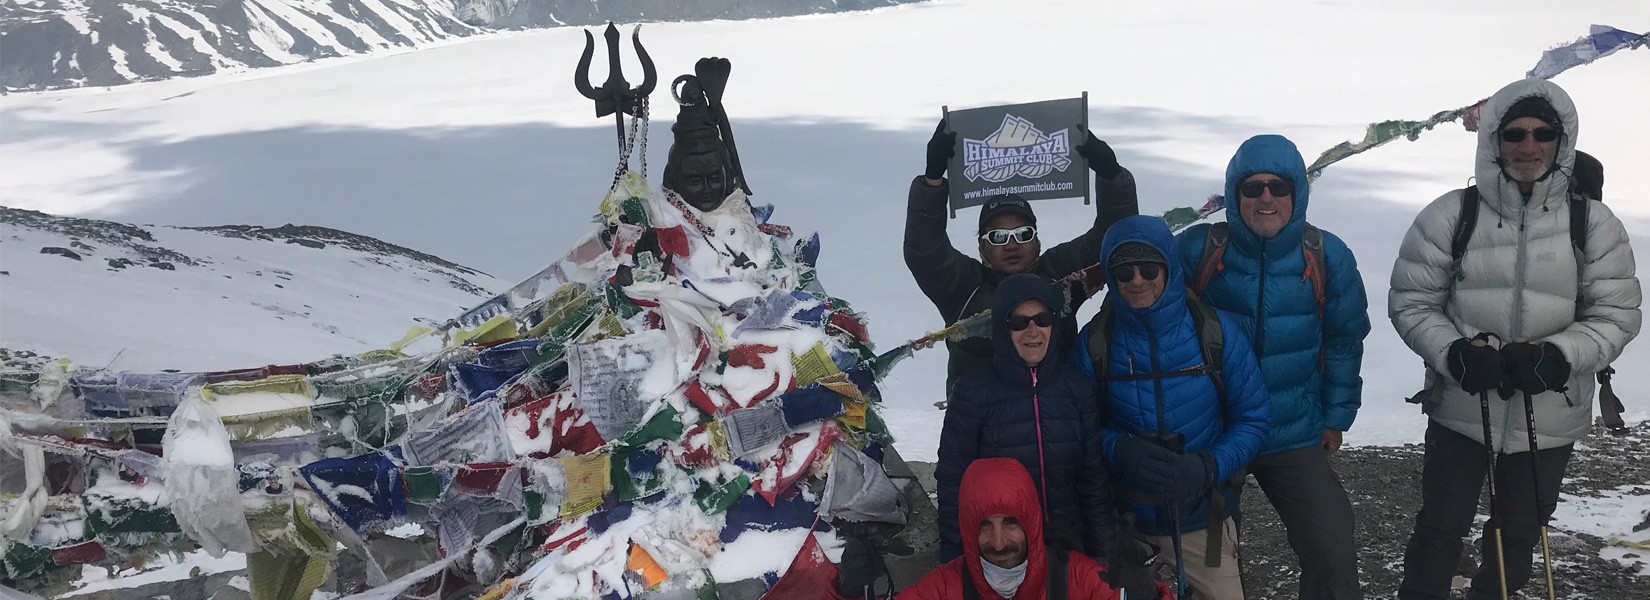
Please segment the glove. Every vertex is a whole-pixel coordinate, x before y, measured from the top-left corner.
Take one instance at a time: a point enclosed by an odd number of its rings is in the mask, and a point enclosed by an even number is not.
[[[1179,455],[1175,465],[1175,485],[1173,491],[1175,498],[1183,498],[1195,496],[1212,487],[1218,474],[1218,469],[1212,454],[1206,451]]]
[[[929,179],[942,179],[955,152],[956,132],[947,132],[947,121],[943,118],[939,123],[933,136],[927,144],[927,160],[924,176]]]
[[[860,598],[864,596],[866,588],[874,584],[879,574],[879,558],[875,547],[863,538],[850,536],[845,541],[838,570],[837,587],[841,594],[853,598]]]
[[[1171,493],[1175,489],[1176,479],[1175,471],[1180,454],[1137,436],[1129,435],[1120,439],[1115,446],[1119,467],[1125,481],[1133,482],[1139,491],[1153,496]]]
[[[1113,150],[1105,141],[1099,139],[1083,127],[1078,126],[1078,130],[1082,133],[1084,140],[1077,149],[1077,153],[1087,161],[1090,169],[1102,177],[1109,178],[1117,176],[1121,172],[1121,167]]]
[[[1571,366],[1556,346],[1550,343],[1537,345],[1525,342],[1515,342],[1503,346],[1500,351],[1501,365],[1508,385],[1526,394],[1532,395],[1547,391],[1561,391],[1567,389],[1567,380],[1570,374]]]
[[[1158,597],[1157,581],[1149,566],[1155,561],[1157,553],[1155,547],[1142,540],[1131,538],[1118,541],[1115,554],[1109,558],[1109,570],[1111,587],[1125,589],[1128,598],[1136,598],[1153,599]]]
[[[1504,378],[1504,372],[1501,357],[1496,348],[1486,345],[1476,347],[1470,339],[1462,338],[1451,344],[1446,357],[1447,365],[1451,375],[1460,382],[1463,390],[1471,394],[1477,394],[1500,387]]]

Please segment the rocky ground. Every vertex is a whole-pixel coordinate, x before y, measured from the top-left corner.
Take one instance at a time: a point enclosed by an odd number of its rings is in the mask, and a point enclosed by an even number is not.
[[[1346,448],[1333,459],[1356,506],[1362,577],[1367,598],[1392,598],[1401,577],[1402,553],[1419,506],[1422,447],[1415,445],[1400,447]],[[1641,423],[1622,438],[1596,431],[1576,452],[1564,484],[1564,503],[1595,496],[1622,486],[1637,485],[1643,499],[1641,511],[1650,511],[1650,423]],[[1550,537],[1555,560],[1557,598],[1601,600],[1637,600],[1650,597],[1650,573],[1635,573],[1615,562],[1600,558],[1600,552],[1609,542],[1596,536],[1567,530],[1563,522],[1554,522]],[[1255,599],[1295,598],[1298,569],[1276,514],[1252,481],[1244,496],[1243,557],[1246,596]],[[912,463],[927,488],[932,490],[931,465]],[[1546,597],[1544,584],[1533,582],[1521,596],[1530,599]],[[1480,507],[1481,520],[1488,509]]]

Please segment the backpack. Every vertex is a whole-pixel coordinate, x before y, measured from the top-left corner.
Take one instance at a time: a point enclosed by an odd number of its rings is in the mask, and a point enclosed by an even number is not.
[[[1327,269],[1327,260],[1324,247],[1322,230],[1306,222],[1301,241],[1304,264],[1302,278],[1311,282],[1319,323],[1323,322],[1326,303]],[[1223,257],[1229,238],[1229,222],[1213,223],[1205,238],[1199,266],[1189,288],[1194,294],[1200,297],[1214,277],[1224,271]],[[1324,371],[1326,359],[1323,347],[1319,343],[1319,372]]]
[[[1465,280],[1462,260],[1475,229],[1481,202],[1480,194],[1475,185],[1460,190],[1461,198],[1459,217],[1451,239],[1451,253],[1455,281]],[[1573,188],[1568,197],[1570,239],[1577,266],[1577,273],[1579,279],[1582,264],[1586,261],[1587,229],[1591,200]],[[1618,396],[1614,393],[1611,378],[1616,370],[1608,366],[1594,375],[1600,385],[1598,395],[1603,422],[1610,431],[1618,435],[1625,433],[1625,423],[1621,414],[1625,409]],[[1581,308],[1581,287],[1578,280],[1577,295],[1577,311]]]

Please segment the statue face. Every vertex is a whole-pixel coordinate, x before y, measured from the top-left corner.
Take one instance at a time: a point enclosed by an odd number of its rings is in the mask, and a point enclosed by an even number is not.
[[[725,149],[700,147],[693,149],[682,157],[674,169],[667,167],[667,180],[665,185],[680,195],[688,204],[701,211],[714,211],[726,199],[732,188],[731,173]]]

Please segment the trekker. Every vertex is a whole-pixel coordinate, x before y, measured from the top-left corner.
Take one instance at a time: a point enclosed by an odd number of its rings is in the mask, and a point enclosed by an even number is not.
[[[1048,516],[1050,529],[1072,537],[1078,548],[1091,557],[1103,557],[1113,521],[1113,509],[1101,444],[1101,421],[1092,380],[1065,362],[1064,356],[1051,349],[1069,343],[1060,341],[1056,325],[1054,291],[1045,278],[1024,273],[1007,276],[995,290],[992,325],[993,362],[989,366],[962,375],[945,415],[940,437],[936,472],[941,563],[962,555],[969,532],[958,528],[959,501],[958,493],[964,473],[977,458],[1006,457],[1017,459],[1033,477],[1042,514]]]
[[[1096,216],[1090,231],[1043,252],[1035,215],[1027,201],[1013,194],[994,196],[981,208],[977,231],[979,260],[953,248],[946,233],[949,189],[945,174],[954,152],[955,133],[946,131],[946,122],[942,120],[928,144],[926,171],[914,179],[910,186],[903,246],[905,262],[923,293],[933,302],[948,326],[988,309],[1000,279],[1012,274],[1030,272],[1055,281],[1094,265],[1105,230],[1120,217],[1139,214],[1133,176],[1120,165],[1108,144],[1085,131],[1083,143],[1077,148],[1095,174]],[[947,401],[958,378],[965,372],[990,368],[993,353],[989,339],[972,338],[959,342],[947,342],[949,357],[945,391]],[[1073,314],[1089,292],[1076,288],[1071,306],[1055,306],[1068,340],[1077,328]]]
[[[1251,346],[1236,320],[1187,293],[1182,267],[1166,259],[1173,251],[1173,238],[1161,218],[1134,215],[1118,221],[1106,235],[1100,261],[1107,266],[1108,290],[1102,309],[1079,335],[1074,358],[1099,384],[1105,453],[1117,486],[1117,505],[1135,515],[1140,532],[1161,549],[1176,548],[1175,553],[1160,552],[1159,564],[1176,567],[1179,585],[1189,585],[1202,599],[1223,600],[1244,597],[1236,555],[1237,486],[1228,481],[1253,459],[1268,433],[1268,395]]]
[[[960,486],[959,522],[964,530],[962,555],[947,561],[895,596],[897,600],[1119,600],[1123,594],[1106,584],[1102,566],[1078,551],[1045,544],[1043,514],[1031,476],[1018,461],[1003,457],[979,459],[967,467]],[[849,584],[846,591],[838,591],[838,598],[852,599],[860,588]],[[1172,599],[1174,594],[1158,583],[1155,598]],[[856,562],[856,558],[844,554],[844,564]],[[850,574],[844,570],[839,576],[839,586]]]
[[[1491,528],[1500,532],[1506,591],[1523,589],[1532,572],[1532,550],[1555,509],[1563,476],[1576,441],[1590,431],[1595,374],[1616,358],[1641,329],[1641,293],[1626,229],[1603,202],[1570,200],[1578,126],[1577,111],[1569,96],[1555,83],[1531,78],[1504,86],[1483,105],[1475,164],[1476,186],[1446,193],[1422,210],[1404,238],[1391,278],[1388,313],[1399,335],[1427,364],[1427,387],[1419,398],[1428,416],[1422,483],[1422,505],[1406,548],[1399,599],[1446,599],[1464,537],[1470,532],[1487,472],[1493,483],[1491,514],[1483,540],[1482,561],[1466,593],[1467,599],[1503,598]]]
[[[1361,600],[1353,506],[1328,458],[1341,447],[1343,433],[1351,428],[1361,403],[1363,341],[1370,330],[1366,292],[1353,255],[1341,238],[1306,223],[1310,187],[1303,158],[1292,141],[1277,135],[1258,135],[1242,143],[1226,170],[1226,223],[1195,226],[1176,237],[1178,258],[1185,273],[1196,273],[1191,289],[1207,303],[1230,314],[1252,341],[1270,399],[1270,432],[1248,469],[1278,513],[1301,568],[1297,597],[1303,600]]]

